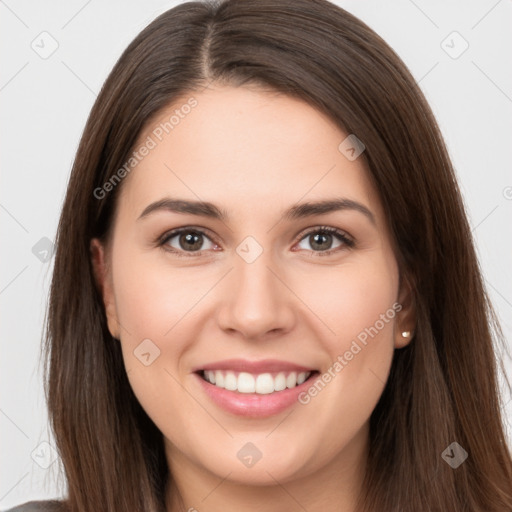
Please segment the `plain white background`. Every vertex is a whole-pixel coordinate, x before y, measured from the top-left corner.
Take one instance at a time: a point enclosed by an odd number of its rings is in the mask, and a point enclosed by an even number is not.
[[[145,1],[52,0],[47,2],[0,0],[0,29],[2,60],[0,79],[1,119],[1,168],[0,217],[1,241],[0,300],[1,313],[0,410],[1,445],[0,508],[4,509],[26,501],[64,495],[66,488],[58,484],[58,460],[54,462],[53,440],[48,428],[39,355],[45,308],[53,260],[51,250],[69,173],[83,127],[98,91],[118,57],[134,36],[158,15],[180,2],[159,0]],[[512,344],[512,271],[510,266],[512,250],[511,224],[512,216],[512,65],[512,2],[508,0],[451,1],[395,0],[388,2],[351,0],[335,2],[363,20],[393,47],[410,69],[430,103],[445,138],[460,181],[487,286],[502,323],[509,348]],[[507,418],[512,423],[512,397],[503,392]],[[512,378],[511,359],[502,353],[508,373]]]

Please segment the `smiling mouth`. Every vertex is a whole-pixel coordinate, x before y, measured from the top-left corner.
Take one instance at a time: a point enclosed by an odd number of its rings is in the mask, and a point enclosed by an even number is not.
[[[219,388],[240,393],[270,394],[288,389],[294,388],[315,377],[320,373],[317,371],[298,372],[294,371],[270,372],[255,374],[225,370],[201,370],[196,373],[205,381]]]

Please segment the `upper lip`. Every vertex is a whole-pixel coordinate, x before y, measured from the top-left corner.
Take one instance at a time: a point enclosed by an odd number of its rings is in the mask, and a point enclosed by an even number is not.
[[[252,373],[255,374],[259,374],[269,372],[278,372],[282,371],[289,372],[293,371],[302,372],[315,371],[314,369],[286,361],[271,359],[257,361],[253,361],[241,359],[229,359],[227,360],[218,361],[203,365],[194,369],[194,372],[213,370],[220,370]]]

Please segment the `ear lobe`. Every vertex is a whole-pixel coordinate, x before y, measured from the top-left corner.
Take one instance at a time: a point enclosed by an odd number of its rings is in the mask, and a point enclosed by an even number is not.
[[[395,340],[394,342],[395,348],[402,348],[406,346],[410,343],[414,336],[416,328],[416,307],[414,297],[414,286],[410,279],[405,274],[402,278],[402,282],[400,288],[398,300],[402,307],[402,309],[398,312],[395,325],[395,330],[394,334]]]
[[[114,294],[113,290],[112,279],[106,255],[106,249],[99,239],[95,238],[91,240],[90,246],[91,260],[95,281],[103,300],[107,321],[109,331],[114,338],[119,339],[120,333]]]

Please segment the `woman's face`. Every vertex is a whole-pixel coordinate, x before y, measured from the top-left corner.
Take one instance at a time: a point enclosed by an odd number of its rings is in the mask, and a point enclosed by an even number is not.
[[[354,471],[366,457],[369,418],[385,386],[394,350],[409,342],[400,333],[412,327],[407,289],[399,289],[399,273],[384,212],[356,144],[324,115],[300,100],[255,88],[215,86],[183,97],[149,123],[136,144],[139,162],[123,181],[108,252],[94,240],[94,261],[103,290],[110,332],[120,340],[128,379],[143,408],[164,435],[171,472],[197,471],[239,482],[262,484],[282,483],[325,471]],[[313,203],[337,201],[322,209]]]

